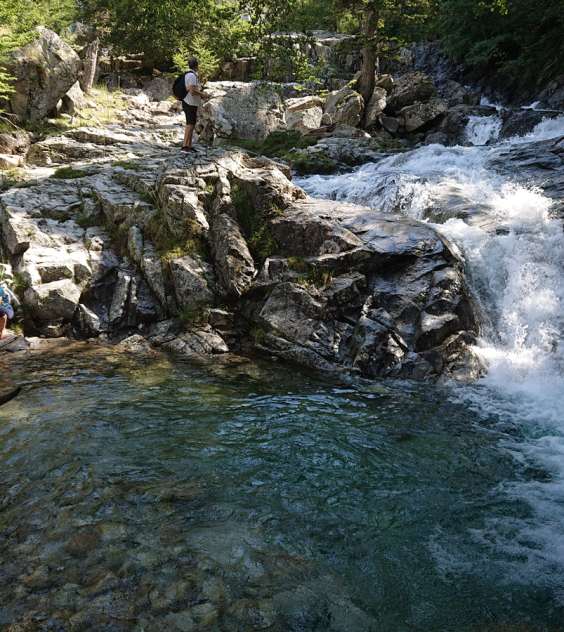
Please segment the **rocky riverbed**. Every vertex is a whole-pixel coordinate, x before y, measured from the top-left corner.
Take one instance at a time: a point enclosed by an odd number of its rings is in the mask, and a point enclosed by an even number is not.
[[[173,103],[128,97],[118,125],[79,127],[50,137],[28,149],[26,180],[1,194],[2,236],[14,276],[12,286],[19,298],[18,314],[27,334],[48,337],[68,336],[124,345],[131,349],[157,348],[200,357],[254,349],[314,368],[367,376],[397,376],[427,379],[449,374],[471,379],[480,370],[469,348],[478,330],[478,319],[465,283],[462,264],[446,240],[424,223],[335,202],[313,200],[292,182],[289,167],[233,148],[199,146],[195,155],[182,155],[178,149],[184,126]]]

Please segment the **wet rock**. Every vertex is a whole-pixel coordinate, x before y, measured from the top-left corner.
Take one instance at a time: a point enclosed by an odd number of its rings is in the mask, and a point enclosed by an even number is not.
[[[387,101],[387,108],[392,113],[398,113],[402,108],[412,105],[416,102],[422,102],[426,101],[432,97],[436,89],[434,84],[428,76],[420,72],[412,72],[404,75],[398,78],[395,82],[391,93]]]
[[[443,114],[447,111],[447,107],[446,103],[439,99],[432,99],[425,103],[416,103],[402,108],[398,113],[398,118],[405,120],[405,128],[408,133],[416,130],[433,121]]]
[[[561,115],[561,112],[542,112],[529,109],[525,110],[512,110],[504,117],[504,121],[499,134],[499,138],[510,138],[516,136],[523,136],[533,131],[536,126],[544,120],[555,118]]]
[[[30,347],[29,343],[23,335],[13,335],[0,341],[0,353],[12,353],[16,352],[25,351],[29,349]]]
[[[129,337],[119,343],[116,348],[123,351],[132,352],[147,352],[152,350],[150,343],[139,334],[134,335]]]
[[[194,622],[188,611],[182,611],[184,612],[171,613],[166,616],[163,621],[167,628],[167,630],[171,630],[171,632],[191,632],[194,628]]]
[[[194,330],[182,334],[170,341],[162,344],[162,348],[166,350],[178,352],[184,355],[191,356],[208,357],[211,355],[223,354],[229,352],[229,348],[223,339],[218,334],[211,331],[201,330]]]
[[[277,331],[288,341],[306,340],[312,332],[315,324],[320,317],[323,306],[323,302],[315,299],[299,285],[291,283],[284,283],[277,286],[268,299],[259,316],[258,322],[271,330]]]
[[[66,546],[67,552],[72,556],[81,557],[100,547],[102,541],[99,535],[96,531],[84,531],[75,535]]]

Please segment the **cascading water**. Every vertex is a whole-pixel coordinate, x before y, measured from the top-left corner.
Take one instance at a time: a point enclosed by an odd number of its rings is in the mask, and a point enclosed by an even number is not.
[[[489,141],[498,139],[503,122],[500,116],[495,115],[490,117],[473,116],[469,117],[469,121],[465,133],[465,140],[475,145],[481,146],[486,144]]]
[[[429,146],[362,167],[346,175],[307,178],[299,183],[311,196],[343,200],[436,223],[435,227],[454,241],[465,260],[467,275],[486,316],[477,351],[488,364],[487,374],[473,386],[452,386],[450,398],[471,408],[489,425],[503,432],[502,444],[523,466],[543,472],[544,479],[503,485],[505,494],[517,502],[526,502],[533,511],[521,519],[503,519],[494,515],[485,524],[469,533],[471,539],[484,545],[486,566],[488,551],[504,550],[515,559],[507,565],[507,576],[525,582],[533,580],[558,591],[564,604],[564,585],[554,578],[564,571],[564,413],[564,233],[561,219],[554,216],[554,202],[537,188],[523,184],[523,174],[501,175],[489,166],[514,146],[564,136],[564,116],[540,123],[530,134],[488,147],[451,147]],[[443,540],[435,550],[438,561],[452,572],[463,563],[465,543]],[[471,119],[467,136],[481,146],[499,133],[497,116],[480,123]]]

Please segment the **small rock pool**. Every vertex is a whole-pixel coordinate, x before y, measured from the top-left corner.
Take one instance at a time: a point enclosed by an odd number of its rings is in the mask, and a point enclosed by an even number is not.
[[[519,465],[505,445],[511,433],[451,402],[446,387],[375,382],[343,383],[264,360],[233,358],[213,364],[188,362],[172,356],[122,354],[80,343],[61,352],[2,359],[2,392],[22,382],[23,394],[0,409],[0,630],[246,631],[251,630],[294,631],[533,631],[563,630],[562,575],[522,533],[539,527],[528,503],[506,492],[516,480],[541,484],[548,473]]]

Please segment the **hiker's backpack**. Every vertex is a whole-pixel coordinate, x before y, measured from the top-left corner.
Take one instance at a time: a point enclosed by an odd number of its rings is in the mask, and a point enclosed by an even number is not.
[[[186,87],[186,82],[185,78],[188,73],[192,72],[196,74],[193,70],[189,70],[189,71],[178,76],[175,80],[172,87],[172,92],[174,97],[178,100],[183,101],[187,95],[188,91]]]

